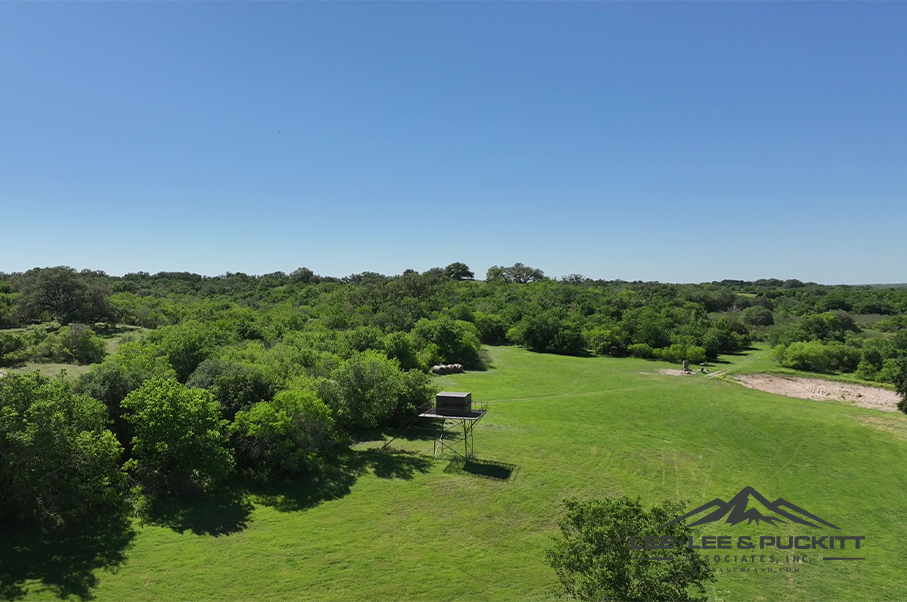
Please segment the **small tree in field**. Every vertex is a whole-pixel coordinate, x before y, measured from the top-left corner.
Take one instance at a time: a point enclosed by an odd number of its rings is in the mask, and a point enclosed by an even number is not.
[[[682,503],[664,502],[646,511],[637,500],[621,497],[587,501],[565,500],[567,514],[560,522],[560,533],[547,551],[548,560],[560,579],[566,596],[580,600],[601,602],[620,601],[676,601],[705,600],[705,597],[694,597],[689,590],[693,588],[704,594],[704,583],[715,579],[706,562],[696,555],[690,559],[684,546],[655,550],[639,550],[631,548],[631,536],[639,543],[647,536],[669,536],[676,540],[685,540],[694,533],[681,522],[659,529],[661,525],[677,518],[683,511]],[[669,557],[673,560],[646,561],[640,558],[653,556]]]

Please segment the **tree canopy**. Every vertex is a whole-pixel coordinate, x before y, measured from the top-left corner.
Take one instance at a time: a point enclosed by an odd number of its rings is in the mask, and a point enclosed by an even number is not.
[[[706,600],[704,584],[716,580],[705,561],[699,555],[688,555],[685,546],[657,550],[659,555],[673,560],[653,562],[639,561],[652,552],[631,547],[631,537],[643,542],[646,536],[670,537],[673,541],[687,541],[694,533],[681,522],[661,527],[683,513],[683,504],[667,501],[646,510],[637,499],[619,497],[585,501],[572,499],[565,501],[566,513],[559,523],[560,531],[547,551],[548,560],[557,574],[566,595],[578,600],[602,602],[611,601],[671,601]]]

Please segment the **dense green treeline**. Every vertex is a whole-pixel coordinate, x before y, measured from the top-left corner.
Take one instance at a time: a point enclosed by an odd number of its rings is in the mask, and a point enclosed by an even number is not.
[[[600,354],[701,362],[746,348],[754,340],[770,342],[782,366],[822,372],[853,372],[859,378],[904,386],[907,373],[907,288],[825,286],[789,280],[726,281],[695,285],[590,280],[575,274],[556,282],[537,269],[522,265],[491,267],[484,281],[474,281],[467,265],[459,264],[391,277],[368,272],[339,279],[319,276],[306,269],[256,276],[233,274],[212,278],[186,273],[134,274],[118,277],[67,268],[37,269],[0,278],[0,367],[45,361],[89,364],[91,369],[74,382],[28,374],[6,374],[0,382],[0,513],[26,520],[64,520],[97,504],[128,501],[140,509],[154,500],[210,493],[232,479],[263,481],[278,478],[309,478],[364,429],[401,424],[432,400],[436,390],[428,370],[437,363],[458,363],[477,371],[485,365],[481,345],[518,344],[534,351],[573,355]],[[123,323],[143,329],[109,355],[101,337]]]

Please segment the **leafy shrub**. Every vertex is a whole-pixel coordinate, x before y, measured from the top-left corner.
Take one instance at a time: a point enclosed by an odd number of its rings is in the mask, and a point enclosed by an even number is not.
[[[24,337],[18,335],[7,333],[0,333],[0,365],[17,365],[25,362],[28,356],[28,344]]]
[[[418,321],[412,333],[415,343],[420,349],[424,349],[429,345],[436,345],[439,359],[442,363],[459,363],[469,368],[476,368],[481,366],[479,351],[480,346],[477,328],[472,323],[454,320],[447,316],[443,316],[435,320],[424,318]]]
[[[387,335],[384,341],[384,349],[387,356],[391,359],[397,360],[402,368],[406,370],[419,368],[420,364],[413,339],[408,333],[400,332],[394,332]]]
[[[343,339],[350,352],[361,352],[369,349],[382,350],[384,347],[382,339],[382,333],[380,329],[373,326],[358,328],[343,332]]]
[[[792,343],[788,346],[778,345],[774,352],[776,360],[784,367],[815,372],[826,373],[837,371],[854,371],[857,367],[860,360],[860,350],[840,343],[823,344],[818,341]]]
[[[475,325],[479,333],[480,340],[483,344],[494,345],[502,344],[506,342],[506,328],[504,320],[501,316],[494,314],[488,314],[476,311],[473,315]]]
[[[577,322],[568,320],[562,323],[561,327],[555,337],[552,352],[567,355],[582,355],[586,350],[586,341],[581,328]]]
[[[645,359],[650,359],[656,357],[653,348],[649,345],[645,343],[630,344],[627,349],[630,354],[634,357]]]
[[[769,326],[774,324],[774,317],[771,311],[764,307],[759,305],[755,305],[746,309],[741,312],[741,318],[746,325],[753,326]]]
[[[474,322],[475,318],[473,311],[464,303],[460,303],[449,309],[449,314],[454,320],[470,322]]]
[[[439,347],[433,343],[427,343],[418,353],[417,357],[421,368],[428,370],[431,366],[445,363]]]
[[[401,375],[396,362],[373,350],[357,353],[333,372],[330,378],[321,380],[318,384],[318,394],[333,410],[336,422],[341,428],[350,429],[375,427],[388,417],[396,408],[401,392]]]
[[[617,333],[612,328],[597,327],[590,330],[587,334],[586,338],[594,353],[601,355],[609,355],[611,352],[611,347],[616,347],[621,348],[621,340]]]
[[[114,502],[124,481],[119,466],[121,448],[113,434],[106,428],[107,414],[102,403],[84,395],[74,394],[70,385],[61,379],[50,379],[33,373],[21,375],[11,373],[0,379],[0,516],[12,515],[24,520],[50,520],[56,522],[91,511],[98,505]]]
[[[789,368],[825,373],[832,372],[831,359],[824,346],[817,341],[809,342],[796,342],[786,346],[780,345],[775,348],[774,353],[776,359],[780,365]]]
[[[135,343],[126,343],[120,349],[119,353],[100,364],[92,366],[89,372],[81,376],[74,387],[77,392],[101,401],[106,407],[112,429],[120,443],[127,450],[131,449],[132,438],[134,434],[131,425],[125,420],[122,402],[128,394],[137,389],[147,380],[156,377],[174,377],[174,371],[165,358],[154,356],[149,348],[145,348]]]
[[[703,337],[701,346],[706,350],[707,359],[716,359],[720,353],[730,353],[738,351],[745,348],[749,343],[749,339],[747,335],[733,330],[733,326],[725,319],[723,318],[719,320],[707,330]]]
[[[407,421],[413,417],[419,409],[433,402],[436,394],[440,389],[435,385],[433,379],[428,374],[414,370],[401,373],[400,392],[396,406],[390,415],[388,421],[399,423]]]
[[[876,381],[885,383],[897,384],[902,371],[903,359],[893,358],[889,358],[884,361],[882,367],[876,375]]]
[[[132,443],[133,457],[124,465],[135,477],[144,492],[157,497],[179,497],[210,491],[232,471],[234,461],[227,446],[226,425],[217,402],[209,391],[202,389],[189,389],[174,379],[153,378],[123,399],[126,416],[135,433]]]
[[[106,344],[89,327],[83,324],[74,324],[62,328],[57,332],[49,334],[31,350],[31,357],[39,361],[52,361],[50,362],[89,364],[102,361],[106,353]]]
[[[324,454],[334,443],[334,424],[330,409],[311,391],[292,390],[279,392],[272,401],[256,403],[247,411],[239,411],[231,428],[235,436],[236,458],[238,463],[259,479],[266,478],[273,474],[294,474],[317,469],[322,463]]]
[[[876,380],[879,370],[874,364],[864,359],[859,362],[854,375],[858,378],[871,381]]]
[[[508,333],[508,338],[518,344],[534,351],[558,353],[570,355],[579,355],[585,351],[586,344],[585,339],[580,328],[576,322],[562,319],[552,312],[524,316]]]
[[[654,356],[666,361],[677,362],[685,360],[695,364],[704,362],[707,358],[705,349],[699,346],[683,344],[673,344],[668,347],[660,349],[656,349],[652,351]]]
[[[63,344],[76,362],[80,364],[89,364],[101,362],[106,354],[106,344],[87,326],[83,324],[74,324],[61,330],[60,335],[63,340]]]
[[[203,361],[188,379],[186,385],[191,388],[204,388],[210,390],[219,403],[224,416],[228,420],[233,420],[237,412],[251,408],[254,404],[272,399],[276,386],[272,378],[257,366],[248,365],[211,358]]]
[[[174,370],[179,381],[184,383],[203,361],[210,355],[214,348],[214,342],[211,332],[199,323],[187,323],[182,325],[167,326],[154,330],[149,336],[149,340],[170,363]]]

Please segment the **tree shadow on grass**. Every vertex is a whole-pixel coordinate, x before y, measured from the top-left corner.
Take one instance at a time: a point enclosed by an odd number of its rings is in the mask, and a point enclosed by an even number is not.
[[[295,480],[290,480],[252,488],[251,492],[255,501],[283,512],[299,511],[314,507],[324,502],[341,498],[350,492],[353,484],[364,474],[371,472],[379,478],[394,479],[413,479],[417,473],[426,473],[431,469],[432,463],[430,459],[411,452],[395,450],[370,449],[366,450],[345,450],[332,459],[317,473]]]
[[[114,570],[124,562],[135,533],[130,519],[123,508],[93,513],[90,518],[68,526],[51,528],[7,522],[0,524],[0,600],[15,600],[25,597],[30,589],[48,591],[59,598],[93,599],[92,589],[99,583],[96,573],[99,569]],[[27,588],[26,581],[34,580],[40,583]]]
[[[456,457],[449,463],[443,472],[450,474],[470,475],[494,480],[509,481],[516,478],[516,474],[519,470],[519,466],[512,464],[485,459],[481,459],[474,457],[466,461],[461,457]]]
[[[236,487],[228,487],[216,493],[187,499],[169,500],[149,500],[142,506],[141,517],[143,524],[167,527],[179,533],[189,531],[197,535],[223,536],[239,532],[245,528],[253,507],[250,501],[246,499],[244,491]]]

